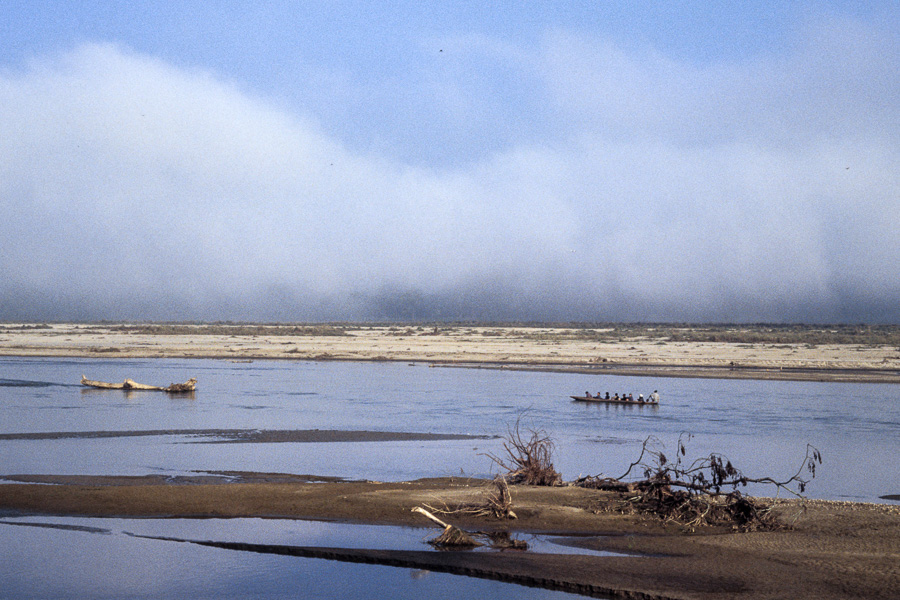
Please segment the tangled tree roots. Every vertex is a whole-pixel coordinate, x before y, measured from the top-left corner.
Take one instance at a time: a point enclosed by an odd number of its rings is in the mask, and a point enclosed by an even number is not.
[[[438,549],[449,550],[469,549],[487,544],[494,549],[507,550],[527,550],[528,546],[527,542],[512,538],[508,531],[483,532],[469,533],[453,525],[446,523],[427,510],[417,507],[411,510],[424,516],[444,529],[439,536],[427,541]],[[481,538],[484,542],[479,541]]]
[[[470,548],[483,545],[466,532],[452,525],[448,525],[440,535],[433,539],[429,540],[430,545],[440,548]]]
[[[494,479],[496,491],[488,495],[486,502],[486,508],[490,515],[496,518],[511,519],[518,518],[512,509],[512,499],[508,484],[505,478],[499,476]]]
[[[783,526],[771,516],[771,505],[763,501],[745,496],[736,490],[723,496],[702,493],[692,494],[682,490],[674,490],[668,486],[641,487],[639,495],[626,499],[637,511],[656,515],[665,521],[678,524],[689,530],[693,530],[701,526],[729,526],[740,531],[767,530],[779,529]]]
[[[505,478],[509,483],[516,484],[547,486],[555,486],[562,485],[562,477],[555,469],[552,462],[552,456],[554,447],[552,439],[542,430],[531,429],[525,437],[520,428],[520,420],[517,420],[514,428],[510,428],[503,444],[506,455],[506,459],[490,454],[486,455],[500,467],[507,472]]]
[[[450,524],[446,523],[427,510],[420,507],[416,507],[411,510],[424,516],[439,526],[443,528],[443,532],[436,538],[429,540],[429,543],[438,548],[470,548],[483,545],[466,532]]]
[[[490,542],[490,546],[495,549],[506,550],[528,550],[528,543],[523,540],[512,538],[508,531],[495,531],[486,533],[484,535]]]
[[[640,457],[631,465],[624,475],[618,478],[585,477],[575,482],[578,486],[620,492],[623,499],[616,508],[620,510],[634,510],[655,515],[667,522],[677,523],[690,530],[703,525],[729,525],[740,531],[777,529],[783,527],[771,514],[772,502],[745,496],[737,489],[751,483],[768,484],[797,496],[804,492],[808,481],[800,477],[805,469],[814,478],[816,465],[822,462],[821,453],[811,446],[807,446],[807,453],[798,472],[787,480],[779,481],[768,477],[748,478],[723,456],[714,453],[690,463],[686,463],[685,435],[678,439],[677,459],[673,462],[669,461],[662,451],[653,447],[659,443],[651,437],[644,441]],[[623,482],[635,467],[643,468],[644,479],[631,482]]]

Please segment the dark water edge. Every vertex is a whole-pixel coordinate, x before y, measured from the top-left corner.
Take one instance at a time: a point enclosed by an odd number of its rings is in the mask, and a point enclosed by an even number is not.
[[[344,563],[369,564],[448,574],[501,582],[545,590],[562,592],[597,598],[611,598],[610,594],[616,591],[591,585],[556,579],[533,576],[519,569],[503,568],[470,553],[464,552],[392,551],[366,549],[324,548],[277,545],[181,540],[176,540],[203,546],[243,552],[330,560]]]
[[[194,442],[197,443],[323,443],[356,442],[421,441],[488,439],[489,436],[482,436],[459,434],[330,430],[276,430],[222,429],[169,429],[165,430],[94,431],[22,433],[0,434],[0,440],[48,440],[109,438],[155,436],[185,436],[193,438],[213,438]]]
[[[432,367],[479,369],[620,376],[658,378],[682,378],[740,380],[857,383],[900,384],[900,370],[892,368],[861,368],[773,367],[740,365],[735,366],[687,364],[681,365],[638,363],[625,363],[590,365],[563,363],[545,363],[537,365],[481,362],[477,363],[458,362],[428,363]]]

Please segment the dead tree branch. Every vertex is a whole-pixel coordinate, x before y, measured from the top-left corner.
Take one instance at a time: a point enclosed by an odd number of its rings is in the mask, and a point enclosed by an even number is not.
[[[493,481],[494,490],[487,493],[485,499],[480,502],[461,503],[454,506],[446,504],[440,508],[426,504],[423,506],[434,513],[446,515],[465,515],[479,517],[485,517],[501,519],[516,519],[517,515],[512,509],[512,498],[507,481],[504,477],[498,475]]]
[[[590,477],[579,480],[576,484],[586,487],[633,493],[626,501],[639,511],[656,514],[665,521],[678,523],[691,530],[703,524],[730,524],[739,530],[768,529],[778,527],[771,517],[771,507],[760,500],[745,496],[738,490],[750,484],[772,485],[778,490],[801,497],[809,481],[801,475],[806,471],[811,478],[815,477],[816,465],[822,463],[821,453],[813,446],[807,445],[806,454],[797,472],[783,481],[770,477],[747,477],[723,455],[714,453],[688,462],[686,443],[692,436],[683,434],[679,437],[674,462],[662,452],[662,445],[656,438],[648,437],[643,444],[640,455],[619,478]],[[623,482],[636,469],[642,469],[643,479],[631,482]]]
[[[552,462],[552,457],[554,446],[552,439],[542,430],[530,429],[524,434],[521,429],[521,418],[516,420],[515,427],[509,427],[503,445],[507,457],[503,458],[489,453],[485,455],[497,464],[499,468],[507,472],[505,479],[510,483],[517,484],[547,486],[557,486],[562,484],[562,477],[555,469]]]

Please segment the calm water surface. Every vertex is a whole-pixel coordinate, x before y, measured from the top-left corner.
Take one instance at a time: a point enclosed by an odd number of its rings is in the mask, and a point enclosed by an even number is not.
[[[260,361],[247,364],[216,360],[38,359],[0,358],[0,434],[20,433],[237,429],[282,430],[330,429],[465,434],[485,437],[470,440],[373,443],[196,443],[204,440],[187,434],[46,440],[0,439],[0,477],[18,474],[192,474],[198,471],[261,471],[386,480],[452,475],[488,476],[496,469],[484,453],[502,453],[501,437],[519,418],[525,428],[543,429],[556,441],[555,464],[567,481],[584,474],[620,476],[640,452],[642,441],[653,435],[672,453],[681,434],[691,434],[689,457],[721,452],[748,476],[790,477],[796,472],[810,443],[821,451],[825,459],[807,490],[809,497],[874,501],[883,495],[900,493],[900,466],[895,457],[900,434],[900,387],[888,385],[652,378],[427,367],[421,364]],[[215,564],[228,565],[234,552],[75,530],[0,525],[5,567],[21,574],[4,573],[0,594],[18,596],[34,561],[45,558],[38,547],[57,547],[61,564],[80,551],[122,556],[152,549],[152,556],[170,556],[173,565],[196,560],[187,571],[215,573]],[[351,591],[338,586],[325,593],[330,578],[339,577],[343,585],[357,577],[384,585],[400,585],[418,597],[442,597],[436,589],[424,593],[421,587],[439,579],[466,580],[452,575],[413,577],[402,569],[340,565],[309,559],[257,557],[273,570],[286,563],[292,576],[272,577],[272,589],[256,589],[252,595],[276,598],[296,583],[291,577],[322,583],[323,588],[309,592],[326,597],[350,597]],[[191,399],[161,394],[90,390],[79,385],[82,373],[95,380],[120,381],[127,377],[141,382],[164,385],[197,377],[198,390]],[[592,391],[648,394],[656,388],[663,398],[660,407],[586,405],[570,401],[568,395]],[[188,576],[167,597],[206,589]],[[44,596],[89,597],[73,578],[72,594],[57,594],[48,578]],[[230,590],[240,589],[241,571],[222,566]],[[478,582],[516,590],[509,597],[545,592],[490,582]],[[487,597],[505,597],[494,589]],[[122,590],[108,588],[110,598]],[[752,492],[774,494],[765,488]]]
[[[434,537],[436,530],[297,521],[252,519],[99,519],[62,517],[0,517],[0,542],[3,548],[3,560],[0,564],[0,598],[220,598],[227,597],[278,598],[472,598],[571,598],[570,594],[419,570],[236,551],[158,539],[158,537],[297,546],[426,550],[425,537]],[[551,538],[522,537],[539,552],[584,553],[588,552],[555,544]]]

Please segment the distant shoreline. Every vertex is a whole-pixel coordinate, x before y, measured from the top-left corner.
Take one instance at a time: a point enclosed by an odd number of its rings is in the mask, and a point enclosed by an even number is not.
[[[529,365],[449,363],[429,365],[435,367],[460,368],[472,368],[566,373],[673,378],[768,380],[861,383],[900,383],[900,373],[894,370],[870,369],[776,368],[758,367],[713,367],[700,365],[632,364],[608,365],[601,367],[589,367],[574,365]]]
[[[884,327],[873,331],[818,329],[808,326],[790,330],[760,326],[702,327],[678,326],[568,327],[557,326],[477,325],[231,325],[209,324],[153,325],[109,324],[0,324],[0,356],[88,358],[195,358],[230,360],[238,363],[255,360],[314,360],[401,362],[439,367],[480,368],[639,376],[884,383],[900,383],[900,328]]]

